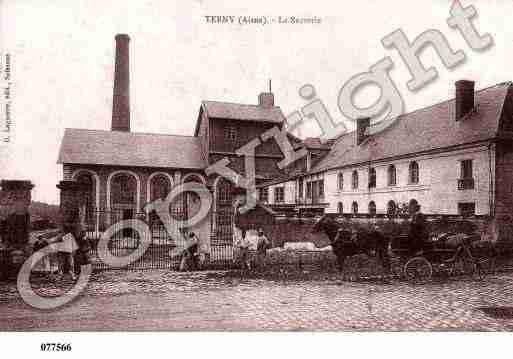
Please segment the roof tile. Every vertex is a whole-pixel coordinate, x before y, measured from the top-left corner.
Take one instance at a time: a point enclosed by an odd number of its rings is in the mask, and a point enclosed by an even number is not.
[[[200,138],[189,136],[181,136],[112,131],[77,129],[66,129],[63,138],[57,163],[93,164],[163,168],[204,169],[207,165],[202,155]]]
[[[503,105],[511,83],[503,83],[476,92],[477,111],[464,120],[456,121],[454,117],[454,99],[399,116],[395,122],[383,131],[371,136],[358,146],[355,137],[357,132],[353,131],[342,135],[332,147],[330,152],[312,169],[311,173],[319,172],[335,168],[359,164],[364,162],[378,160],[448,147],[487,140],[497,137]]]

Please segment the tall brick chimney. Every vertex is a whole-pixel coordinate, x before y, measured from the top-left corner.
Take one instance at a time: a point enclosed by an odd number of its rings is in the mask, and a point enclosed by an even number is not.
[[[370,126],[370,118],[359,118],[355,121],[357,122],[356,137],[356,144],[359,145],[369,136],[366,132],[367,130]]]
[[[129,73],[129,43],[130,39],[127,34],[119,34],[115,36],[116,45],[115,64],[115,70],[113,94],[112,123],[111,131],[121,131],[130,132],[130,118]]]
[[[464,118],[464,116],[471,112],[474,108],[474,81],[464,80],[459,80],[455,82],[455,116],[456,122]]]

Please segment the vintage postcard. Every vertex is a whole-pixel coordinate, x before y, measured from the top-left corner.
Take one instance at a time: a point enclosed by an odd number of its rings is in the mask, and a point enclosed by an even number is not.
[[[256,332],[401,332],[480,331],[507,332],[513,329],[513,32],[511,1],[302,1],[56,1],[2,0],[0,6],[0,331],[6,332]],[[73,341],[41,341],[39,351],[73,352]]]

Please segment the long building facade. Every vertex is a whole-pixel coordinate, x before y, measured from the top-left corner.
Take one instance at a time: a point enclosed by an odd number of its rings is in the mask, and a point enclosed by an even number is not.
[[[371,125],[369,119],[357,119],[357,129],[338,138],[324,157],[302,174],[268,182],[260,187],[261,198],[275,208],[293,208],[296,212],[335,213],[346,215],[388,216],[407,213],[412,204],[420,204],[422,213],[436,215],[454,215],[466,217],[489,217],[495,239],[510,240],[513,208],[513,171],[511,165],[513,137],[513,86],[509,81],[475,92],[473,81],[459,80],[456,84],[455,98],[447,101],[400,116],[390,127],[379,133],[369,136],[366,129]]]

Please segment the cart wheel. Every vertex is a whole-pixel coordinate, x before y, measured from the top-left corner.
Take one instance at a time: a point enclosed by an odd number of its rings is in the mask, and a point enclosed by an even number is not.
[[[404,274],[407,280],[418,283],[424,283],[430,280],[432,276],[433,270],[431,263],[423,257],[414,257],[407,261],[404,267]]]

